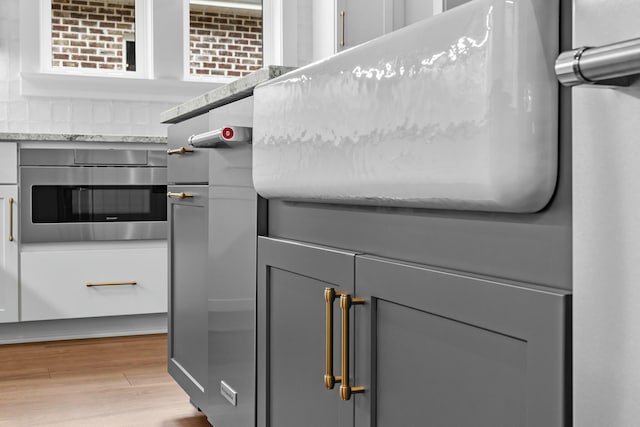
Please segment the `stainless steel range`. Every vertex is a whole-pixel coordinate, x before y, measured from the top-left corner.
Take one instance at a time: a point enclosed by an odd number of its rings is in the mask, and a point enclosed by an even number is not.
[[[20,189],[23,202],[21,216],[21,241],[25,243],[100,240],[166,239],[166,204],[166,155],[161,151],[141,150],[87,149],[50,149],[22,148],[20,152]]]

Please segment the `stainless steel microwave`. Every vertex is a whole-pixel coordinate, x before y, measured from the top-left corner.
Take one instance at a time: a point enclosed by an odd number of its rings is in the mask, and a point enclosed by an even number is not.
[[[162,151],[146,150],[64,149],[38,149],[24,148],[20,150],[21,241],[25,243],[71,241],[165,239],[167,214],[166,193],[166,154]]]

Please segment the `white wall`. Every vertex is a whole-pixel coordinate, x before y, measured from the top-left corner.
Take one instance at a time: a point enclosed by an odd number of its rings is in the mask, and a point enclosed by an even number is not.
[[[640,85],[628,88],[617,88],[581,86],[573,89],[573,207],[574,373],[574,426],[598,427],[605,426],[630,427],[639,425],[640,414]],[[575,0],[574,46],[597,46],[639,37],[640,7],[638,0]]]
[[[157,54],[153,57],[155,79],[151,81],[129,82],[118,90],[111,90],[118,85],[117,78],[102,82],[91,79],[63,79],[39,77],[33,58],[40,55],[35,50],[39,41],[38,0],[0,0],[0,132],[14,132],[166,136],[166,126],[160,123],[159,114],[185,100],[216,87],[220,83],[182,82],[183,71],[182,60],[184,53],[184,43],[176,41],[176,33],[181,34],[183,21],[176,13],[183,9],[183,0],[163,0],[153,12],[156,28],[154,35]],[[178,18],[172,26],[165,22],[170,15]]]

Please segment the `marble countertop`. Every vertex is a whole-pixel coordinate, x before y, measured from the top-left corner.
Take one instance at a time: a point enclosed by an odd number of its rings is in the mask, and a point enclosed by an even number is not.
[[[214,108],[251,95],[255,86],[265,81],[272,79],[295,69],[294,67],[280,66],[268,66],[264,68],[228,84],[216,88],[204,94],[183,103],[160,114],[162,123],[177,123],[208,111]]]
[[[166,144],[167,138],[163,137],[139,136],[115,135],[93,135],[71,134],[32,133],[12,133],[0,132],[0,141],[16,141],[20,142],[33,141],[41,142],[45,141],[58,142],[97,142],[120,143],[151,143]]]

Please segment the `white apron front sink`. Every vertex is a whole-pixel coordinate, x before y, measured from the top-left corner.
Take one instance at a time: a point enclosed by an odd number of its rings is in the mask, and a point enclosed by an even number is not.
[[[477,0],[353,48],[260,85],[254,90],[253,169],[254,186],[263,197],[317,202],[510,212],[536,212],[546,205],[554,192],[557,172],[558,95],[553,66],[558,50],[559,5],[557,0]]]

